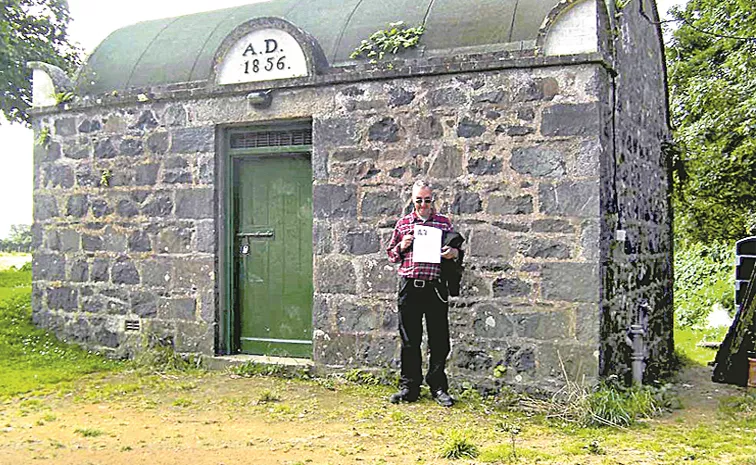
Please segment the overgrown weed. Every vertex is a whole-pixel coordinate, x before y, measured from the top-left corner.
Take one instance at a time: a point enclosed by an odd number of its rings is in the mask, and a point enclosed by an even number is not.
[[[604,426],[615,427],[626,427],[634,424],[640,419],[651,418],[678,405],[675,395],[666,384],[658,387],[646,386],[628,388],[621,385],[616,377],[611,377],[592,387],[583,382],[570,381],[562,364],[563,375],[566,381],[564,386],[549,399],[523,398],[520,404],[525,411],[544,415],[549,419],[557,419],[569,424],[575,424],[582,427]]]
[[[294,367],[276,364],[264,364],[252,362],[248,362],[240,365],[233,366],[228,369],[231,374],[235,376],[248,378],[258,376],[264,376],[288,379],[295,379],[308,380],[313,378],[309,368],[298,367]]]
[[[449,433],[441,447],[440,454],[442,458],[451,459],[463,459],[461,458],[475,459],[479,454],[478,446],[472,441],[472,434],[469,430],[452,429]]]
[[[202,369],[201,358],[195,355],[187,356],[177,353],[174,349],[172,341],[161,338],[152,333],[145,333],[142,337],[139,349],[133,358],[133,362],[138,370],[158,373],[175,372],[198,371]]]

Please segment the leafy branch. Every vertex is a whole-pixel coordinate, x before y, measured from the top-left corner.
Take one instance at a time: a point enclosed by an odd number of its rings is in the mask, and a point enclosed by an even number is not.
[[[406,27],[403,21],[388,24],[388,29],[379,30],[370,35],[369,40],[362,40],[360,44],[351,54],[350,58],[355,59],[361,57],[369,58],[372,64],[384,58],[387,53],[396,54],[404,50],[416,47],[419,43],[421,37],[425,31],[425,26],[421,25],[414,27]]]

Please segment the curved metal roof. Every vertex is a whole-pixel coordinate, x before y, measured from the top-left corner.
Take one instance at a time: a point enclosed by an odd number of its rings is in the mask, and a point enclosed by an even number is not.
[[[512,48],[533,48],[542,21],[560,0],[276,0],[226,9],[140,23],[115,31],[96,48],[80,73],[76,87],[81,94],[96,94],[125,89],[207,80],[210,76],[214,55],[226,36],[242,23],[258,17],[282,17],[310,34],[318,41],[331,65],[348,61],[350,54],[361,41],[377,30],[385,28],[388,23],[400,20],[411,26],[426,22],[426,31],[421,41],[422,53],[453,54],[455,49],[474,47],[501,49],[510,43]]]

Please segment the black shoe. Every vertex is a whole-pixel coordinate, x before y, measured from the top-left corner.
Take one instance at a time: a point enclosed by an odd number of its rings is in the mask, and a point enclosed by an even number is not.
[[[452,407],[454,403],[454,399],[443,389],[440,389],[433,392],[433,397],[440,406],[447,407]]]
[[[391,403],[396,404],[403,402],[413,402],[418,401],[419,393],[413,391],[408,388],[402,388],[398,392],[391,395],[389,399]]]

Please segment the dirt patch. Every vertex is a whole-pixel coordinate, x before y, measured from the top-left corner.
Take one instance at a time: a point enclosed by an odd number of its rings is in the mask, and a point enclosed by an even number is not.
[[[612,463],[633,464],[676,463],[658,443],[657,434],[663,429],[668,436],[685,435],[686,428],[718,422],[716,405],[721,397],[739,394],[739,389],[710,383],[705,367],[687,370],[680,382],[685,409],[647,423],[647,428],[628,430],[570,430],[546,424],[543,419],[525,417],[518,413],[491,411],[478,404],[461,402],[452,409],[441,408],[426,397],[414,405],[387,404],[388,388],[268,378],[236,378],[217,373],[200,376],[158,377],[149,383],[135,374],[115,375],[103,381],[85,381],[71,391],[43,397],[10,400],[0,406],[0,464],[107,464],[112,465],[173,464],[212,465],[245,463],[286,465],[305,464],[355,464],[470,463],[439,458],[439,450],[451,430],[468,430],[484,454],[479,459],[501,463],[594,464]],[[496,428],[502,421],[523,424],[523,431],[516,439],[518,460],[510,456],[510,437]],[[599,439],[606,452],[591,452],[588,444]],[[744,463],[723,454],[714,463]]]

